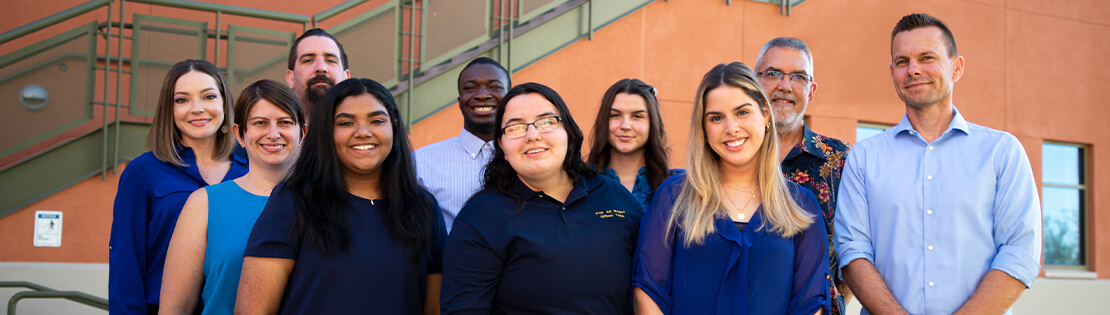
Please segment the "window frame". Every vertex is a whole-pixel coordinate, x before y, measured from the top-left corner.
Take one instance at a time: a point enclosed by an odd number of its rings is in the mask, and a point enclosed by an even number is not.
[[[1051,264],[1046,260],[1047,244],[1042,242],[1042,261],[1046,269],[1050,269],[1082,271],[1088,271],[1090,267],[1090,225],[1089,214],[1090,205],[1089,180],[1090,160],[1089,156],[1090,146],[1085,144],[1048,140],[1043,140],[1041,148],[1041,189],[1040,193],[1042,224],[1042,238],[1044,238],[1045,222],[1044,212],[1045,204],[1044,196],[1045,188],[1053,188],[1074,189],[1079,192],[1079,206],[1077,218],[1080,222],[1078,223],[1079,231],[1079,257],[1080,263],[1076,265]],[[1044,155],[1044,149],[1046,145],[1066,146],[1078,149],[1078,185],[1051,183],[1045,180]]]

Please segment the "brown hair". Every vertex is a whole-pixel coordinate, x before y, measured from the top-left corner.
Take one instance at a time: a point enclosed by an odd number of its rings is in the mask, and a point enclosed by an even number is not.
[[[246,87],[241,93],[235,104],[235,124],[239,125],[239,136],[244,137],[247,121],[250,112],[259,101],[265,100],[273,104],[290,115],[296,124],[300,126],[303,131],[305,127],[304,111],[298,98],[288,86],[269,79],[264,79],[253,83]]]
[[[662,118],[660,112],[655,88],[638,79],[626,78],[615,82],[604,94],[595,122],[591,139],[592,144],[587,163],[596,166],[599,172],[605,172],[609,165],[611,150],[611,146],[608,141],[609,137],[609,114],[615,100],[616,95],[623,93],[640,96],[645,100],[649,119],[648,139],[644,146],[644,154],[646,170],[645,175],[650,186],[653,191],[667,178],[669,173],[668,160],[669,150]]]
[[[182,145],[182,136],[174,121],[174,109],[173,98],[177,81],[181,76],[194,71],[206,74],[215,80],[221,97],[223,101],[223,111],[224,115],[222,125],[216,132],[216,145],[211,156],[216,159],[226,158],[232,153],[234,143],[233,138],[230,134],[230,129],[234,119],[232,96],[224,76],[216,66],[209,61],[189,59],[173,65],[168,72],[162,85],[152,125],[148,134],[145,146],[161,161],[181,166],[186,166],[178,154],[178,147]]]
[[[957,49],[953,33],[950,30],[943,22],[927,14],[921,13],[914,13],[903,17],[895,26],[891,34],[891,44],[893,50],[893,40],[898,33],[909,31],[920,28],[933,26],[939,28],[944,35],[946,47],[948,51],[948,56],[953,57],[957,56]]]

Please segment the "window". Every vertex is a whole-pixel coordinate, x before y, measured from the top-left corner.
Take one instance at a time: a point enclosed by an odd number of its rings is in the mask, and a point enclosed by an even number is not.
[[[1043,185],[1042,194],[1044,246],[1044,257],[1046,265],[1082,266],[1086,264],[1085,235],[1086,180],[1085,169],[1085,149],[1082,145],[1045,142],[1042,149],[1042,179]]]
[[[879,124],[869,123],[860,122],[857,126],[856,133],[856,141],[857,143],[861,140],[878,134],[893,126]]]

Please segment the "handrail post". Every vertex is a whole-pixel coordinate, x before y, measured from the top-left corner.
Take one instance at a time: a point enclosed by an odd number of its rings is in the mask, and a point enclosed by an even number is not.
[[[588,6],[588,18],[587,16],[588,22],[588,39],[592,41],[594,37],[593,34],[594,30],[593,25],[593,1],[591,0],[587,0]]]
[[[119,159],[120,144],[121,124],[121,112],[122,76],[123,58],[122,53],[123,49],[124,15],[124,8],[126,0],[120,0],[119,23],[117,27],[118,31],[117,62],[117,81],[115,97],[115,143],[112,164],[113,174],[118,174],[117,166]],[[134,81],[134,78],[129,79]]]
[[[216,65],[217,69],[219,68],[220,56],[220,52],[221,44],[220,46],[221,36],[221,23],[222,11],[216,11],[216,19],[215,42],[215,49],[214,53],[215,55],[214,60],[215,60],[214,64]]]
[[[103,79],[104,85],[102,97],[103,101],[102,128],[101,130],[103,139],[102,146],[101,181],[106,181],[108,158],[108,140],[109,136],[108,131],[108,93],[109,89],[108,85],[111,66],[110,52],[111,50],[111,28],[112,12],[114,8],[114,3],[108,3],[107,21],[105,32],[105,48],[104,59],[105,67]],[[95,85],[96,82],[91,83]]]

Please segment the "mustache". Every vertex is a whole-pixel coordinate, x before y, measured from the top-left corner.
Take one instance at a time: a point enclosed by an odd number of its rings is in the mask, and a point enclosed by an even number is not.
[[[325,83],[329,85],[334,86],[336,82],[331,78],[323,74],[317,74],[317,75],[310,78],[306,81],[306,86],[310,86],[317,83]]]
[[[784,92],[780,91],[776,91],[771,94],[769,98],[772,100],[777,99],[784,99],[792,102],[796,102],[796,98],[791,94]]]

